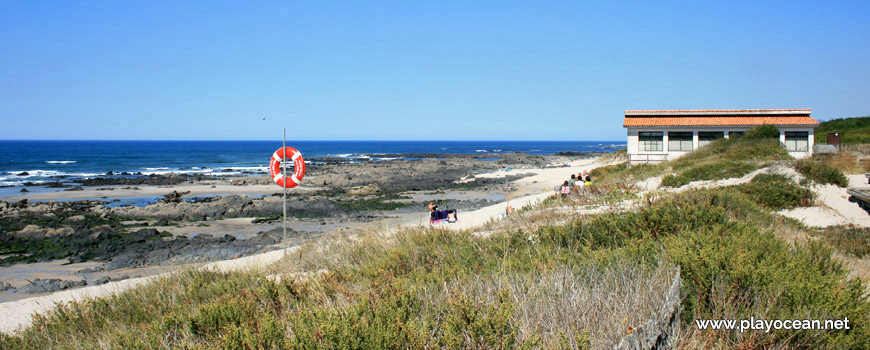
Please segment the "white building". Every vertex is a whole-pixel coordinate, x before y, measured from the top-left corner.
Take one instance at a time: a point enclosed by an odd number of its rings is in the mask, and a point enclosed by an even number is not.
[[[737,137],[757,125],[768,124],[775,125],[780,131],[780,139],[791,156],[797,158],[804,158],[812,155],[812,146],[814,142],[814,129],[819,123],[810,116],[812,109],[764,109],[762,110],[633,110],[625,111],[624,126],[627,130],[627,142],[628,166],[644,163],[656,163],[677,158],[689,152],[705,145],[719,138]]]

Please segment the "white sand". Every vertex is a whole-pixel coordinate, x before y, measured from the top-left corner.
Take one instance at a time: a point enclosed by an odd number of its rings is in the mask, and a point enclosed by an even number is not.
[[[811,188],[817,195],[817,206],[806,208],[798,208],[781,211],[780,214],[797,219],[801,221],[808,226],[821,227],[840,225],[853,225],[861,227],[870,227],[870,215],[856,204],[848,200],[849,196],[846,192],[847,188],[842,188],[835,185],[826,185],[820,186],[816,185]]]
[[[506,213],[509,206],[516,210],[538,203],[550,196],[556,194],[556,189],[573,174],[577,174],[585,170],[590,171],[596,168],[614,164],[612,163],[599,163],[599,157],[568,162],[570,167],[552,167],[541,169],[512,169],[508,171],[500,171],[492,173],[478,175],[478,177],[501,178],[510,175],[526,174],[530,173],[535,174],[515,181],[510,185],[518,189],[509,194],[506,202],[489,206],[467,213],[459,213],[459,220],[455,223],[439,224],[444,227],[456,230],[466,230],[482,225],[492,220],[498,219],[500,214]],[[422,219],[428,222],[428,215]]]

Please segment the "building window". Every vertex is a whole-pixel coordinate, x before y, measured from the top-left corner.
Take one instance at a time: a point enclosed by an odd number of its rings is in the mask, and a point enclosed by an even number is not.
[[[669,142],[669,151],[691,151],[693,148],[693,132],[668,132]]]
[[[809,143],[808,140],[808,132],[804,131],[805,132],[785,132],[785,144],[787,151],[792,152],[807,152]]]
[[[724,137],[724,132],[699,132],[699,147],[702,147],[716,140]]]
[[[729,138],[733,139],[742,137],[744,134],[744,132],[742,131],[733,131],[729,132]]]
[[[639,149],[642,151],[663,151],[663,132],[638,132],[639,140]]]

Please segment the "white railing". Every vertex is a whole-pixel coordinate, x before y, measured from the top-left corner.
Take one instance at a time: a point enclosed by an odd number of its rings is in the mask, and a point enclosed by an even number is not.
[[[840,152],[844,152],[851,153],[867,155],[870,154],[870,144],[856,144],[845,143],[837,145]]]
[[[655,154],[628,154],[628,159],[627,166],[630,167],[634,165],[641,164],[657,164],[663,162],[667,160],[667,154],[657,153]]]

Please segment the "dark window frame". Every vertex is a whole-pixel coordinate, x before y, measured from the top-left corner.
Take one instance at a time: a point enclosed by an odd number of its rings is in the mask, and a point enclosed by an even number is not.
[[[668,136],[669,140],[668,145],[668,151],[692,151],[694,148],[694,132],[690,131],[689,132],[681,131],[676,132],[668,132]]]
[[[644,151],[663,151],[664,137],[664,132],[638,132],[638,146],[639,150]]]

